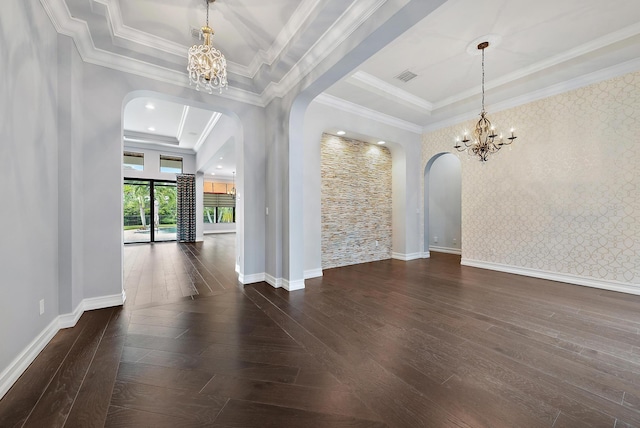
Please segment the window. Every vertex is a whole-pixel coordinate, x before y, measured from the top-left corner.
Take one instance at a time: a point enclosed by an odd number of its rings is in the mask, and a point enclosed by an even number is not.
[[[160,155],[160,172],[167,173],[182,173],[183,169],[183,162],[182,158],[178,157],[164,156],[166,155]]]
[[[125,170],[129,170],[144,171],[144,153],[127,152],[123,152],[123,166]]]
[[[204,223],[235,223],[235,199],[232,195],[220,194],[204,193],[204,209],[203,216]]]

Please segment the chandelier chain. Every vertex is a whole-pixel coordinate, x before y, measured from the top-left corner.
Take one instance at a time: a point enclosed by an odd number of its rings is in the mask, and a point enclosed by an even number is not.
[[[206,6],[206,26],[209,27],[209,0],[205,0]]]
[[[481,49],[482,53],[482,112],[485,112],[485,49]]]

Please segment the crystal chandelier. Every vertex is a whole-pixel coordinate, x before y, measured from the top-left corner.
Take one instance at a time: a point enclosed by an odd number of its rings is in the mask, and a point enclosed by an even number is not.
[[[510,136],[504,139],[502,135],[497,132],[487,117],[485,109],[485,71],[484,50],[489,46],[489,42],[486,41],[479,44],[477,48],[482,51],[482,109],[480,115],[480,119],[477,123],[473,132],[473,139],[471,139],[465,130],[462,140],[457,136],[454,148],[461,152],[465,151],[472,156],[478,156],[480,161],[484,162],[488,160],[488,156],[498,152],[503,146],[512,144],[516,138],[513,127],[510,131]]]
[[[228,86],[227,78],[226,61],[224,55],[218,50],[212,46],[211,41],[214,34],[213,30],[209,25],[209,4],[215,2],[215,0],[205,0],[207,9],[206,18],[206,25],[201,28],[202,35],[204,39],[204,43],[200,45],[195,45],[190,48],[188,52],[188,66],[190,85],[196,85],[196,91],[202,87],[212,95],[214,89],[218,89],[221,93],[223,88]]]

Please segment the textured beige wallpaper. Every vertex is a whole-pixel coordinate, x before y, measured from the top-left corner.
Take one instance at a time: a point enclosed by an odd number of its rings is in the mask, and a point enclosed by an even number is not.
[[[516,128],[519,137],[511,147],[503,149],[485,164],[469,157],[466,153],[458,154],[462,162],[462,258],[635,285],[640,285],[640,73],[637,72],[498,113],[492,113],[489,105],[489,117],[498,129]],[[465,128],[470,131],[475,120],[423,135],[423,166],[437,153],[453,151],[454,136],[462,134]]]
[[[323,133],[321,144],[321,208],[322,238],[322,268],[324,269],[391,258],[392,234],[392,159],[388,148]]]

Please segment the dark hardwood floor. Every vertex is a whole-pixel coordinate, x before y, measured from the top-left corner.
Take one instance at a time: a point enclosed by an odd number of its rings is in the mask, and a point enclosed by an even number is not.
[[[640,297],[459,266],[459,257],[434,253],[431,259],[406,262],[392,260],[327,270],[323,279],[308,280],[305,291],[289,293],[263,283],[242,287],[234,274],[234,235],[214,235],[197,244],[166,243],[125,247],[125,283],[128,299],[124,307],[85,312],[75,328],[60,331],[0,403],[0,427],[538,427],[640,427]]]

